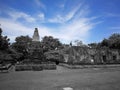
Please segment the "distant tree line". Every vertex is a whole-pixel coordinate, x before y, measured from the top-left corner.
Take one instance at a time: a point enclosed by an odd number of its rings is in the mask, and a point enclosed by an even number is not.
[[[101,42],[97,43],[93,43],[89,44],[88,45],[93,48],[103,48],[103,47],[111,49],[120,49],[120,34],[119,33],[115,33],[113,34],[108,38],[104,38]]]
[[[101,47],[107,47],[111,49],[120,49],[120,34],[118,33],[114,33],[116,34],[112,34],[108,39],[104,39],[100,44]]]
[[[28,36],[19,36],[15,38],[15,42],[10,45],[9,41],[11,40],[6,36],[3,36],[2,34],[2,30],[0,27],[0,50],[5,50],[9,48],[10,46],[18,52],[23,53],[27,52],[26,51],[26,50],[28,43],[32,42],[32,38]],[[101,42],[97,43],[92,43],[88,44],[89,47],[94,48],[99,48],[106,47],[110,49],[120,49],[120,35],[119,33],[115,33],[113,34],[108,38],[104,38]],[[60,48],[64,47],[63,46],[63,44],[59,41],[60,40],[51,36],[44,36],[41,41],[41,44],[45,52],[49,51],[50,50],[54,50]],[[77,46],[86,46],[81,42],[83,41],[76,40],[75,42]]]
[[[26,49],[28,45],[28,43],[31,43],[32,42],[32,38],[28,36],[20,36],[16,37],[15,42],[11,44],[9,43],[10,39],[6,36],[3,36],[2,34],[2,30],[0,27],[0,51],[4,51],[10,48],[11,48],[16,51],[16,52],[21,53],[25,56],[26,53],[27,55],[27,49]],[[115,33],[113,34],[108,38],[103,39],[101,42],[97,43],[92,43],[88,44],[89,47],[94,48],[101,48],[105,47],[111,49],[120,49],[120,35],[119,33]],[[51,50],[55,50],[63,48],[65,46],[59,41],[60,40],[51,36],[44,36],[41,41],[42,42],[40,42],[43,49],[44,53],[49,51]],[[85,45],[81,42],[83,41],[76,40],[78,41],[75,41],[78,46],[84,46],[84,47],[88,45]]]

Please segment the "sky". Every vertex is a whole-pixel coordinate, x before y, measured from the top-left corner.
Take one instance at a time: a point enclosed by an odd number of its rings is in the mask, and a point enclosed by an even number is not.
[[[18,36],[25,35],[29,35],[31,38],[33,35],[34,29],[38,27],[40,37],[41,39],[45,36],[52,36],[55,38],[59,38],[59,40],[63,43],[68,43],[76,41],[74,40],[79,40],[84,41],[82,42],[86,44],[91,43],[97,43],[101,41],[105,38],[108,38],[111,34],[116,33],[120,33],[120,0],[0,0],[0,21],[1,27],[3,31],[3,35],[7,35],[10,39],[10,42],[14,42],[15,38]]]

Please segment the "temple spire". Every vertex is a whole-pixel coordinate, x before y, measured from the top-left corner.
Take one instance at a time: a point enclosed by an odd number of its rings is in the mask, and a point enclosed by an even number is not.
[[[31,41],[39,41],[39,36],[38,29],[36,27],[33,35],[33,40]]]

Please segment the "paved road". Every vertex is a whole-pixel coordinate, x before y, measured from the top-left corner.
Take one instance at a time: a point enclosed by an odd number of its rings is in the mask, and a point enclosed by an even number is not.
[[[67,68],[59,65],[57,65],[57,70],[60,71],[64,71],[71,70]]]
[[[74,88],[72,89],[75,90],[120,90],[120,68],[116,68],[102,69],[70,69],[64,68],[60,66],[57,66],[57,70],[52,70],[34,71],[26,71],[16,72],[4,73],[0,73],[0,90],[63,90],[63,88],[68,87]]]

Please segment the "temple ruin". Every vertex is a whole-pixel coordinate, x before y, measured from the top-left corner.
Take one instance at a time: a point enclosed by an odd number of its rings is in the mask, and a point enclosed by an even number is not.
[[[66,63],[75,64],[110,64],[115,63],[113,64],[118,63],[120,63],[120,51],[116,49],[100,48],[93,48],[87,47],[75,46],[71,46],[73,47],[69,47],[66,51],[64,51],[63,57],[64,55],[64,60]]]

